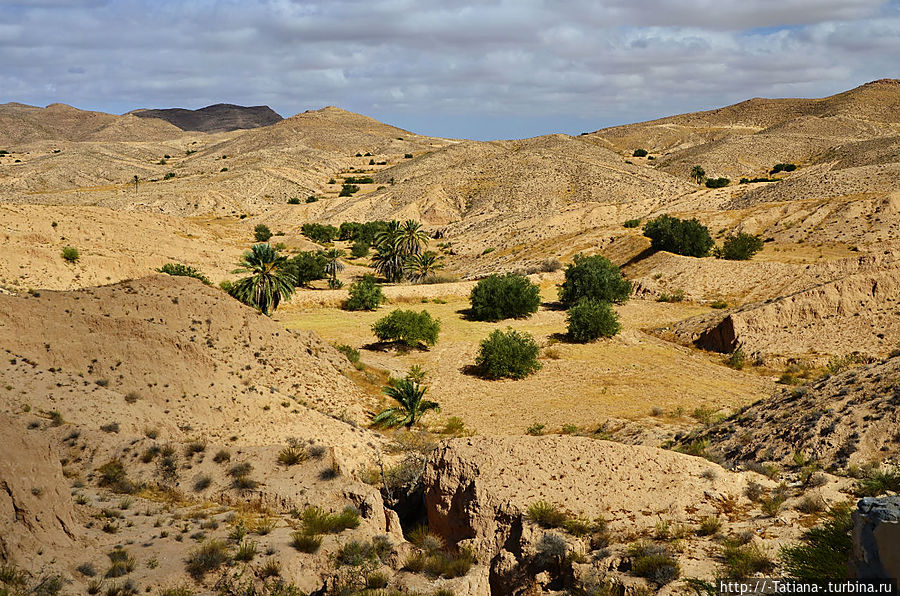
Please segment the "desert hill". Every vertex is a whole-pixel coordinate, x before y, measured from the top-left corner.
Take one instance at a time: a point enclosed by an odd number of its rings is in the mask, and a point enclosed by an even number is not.
[[[282,120],[281,116],[267,106],[256,106],[248,107],[219,103],[194,110],[181,108],[153,109],[143,109],[135,110],[129,113],[140,118],[153,118],[163,120],[185,131],[195,131],[208,133],[225,132],[234,130],[256,128],[273,124]]]
[[[897,431],[900,399],[900,358],[896,355],[884,360],[849,369],[800,388],[787,388],[743,410],[733,417],[713,426],[702,434],[712,442],[713,449],[729,460],[770,461],[790,464],[798,451],[805,458],[826,467],[840,468],[872,462],[895,461],[900,454]]]
[[[169,140],[182,134],[179,128],[158,120],[142,120],[132,116],[118,116],[106,113],[80,110],[68,105],[56,103],[43,108],[15,103],[0,104],[0,146],[7,150],[15,149],[17,145],[39,141],[132,141]]]

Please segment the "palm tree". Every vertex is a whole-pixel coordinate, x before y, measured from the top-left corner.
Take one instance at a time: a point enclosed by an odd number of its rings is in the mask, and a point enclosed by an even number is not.
[[[404,266],[405,271],[409,279],[415,282],[419,282],[431,276],[444,267],[443,262],[443,257],[432,251],[426,251],[420,254],[416,254],[412,255],[406,259]]]
[[[383,393],[398,402],[399,406],[385,409],[374,417],[372,421],[374,425],[382,425],[390,427],[403,426],[410,428],[429,410],[440,412],[439,404],[433,401],[423,400],[427,388],[408,378],[404,378],[397,382],[395,386],[387,386],[383,388]]]
[[[256,307],[262,314],[268,315],[277,308],[280,301],[288,298],[293,294],[296,283],[289,267],[287,257],[281,255],[268,243],[254,244],[250,250],[243,254],[236,273],[251,273],[251,275],[236,282],[230,294],[245,304]]]
[[[345,256],[345,251],[333,248],[322,252],[322,253],[326,260],[325,269],[325,273],[331,276],[330,284],[332,287],[337,286],[337,273],[344,270],[344,264],[339,259]]]
[[[400,251],[404,258],[420,253],[423,247],[427,246],[429,239],[428,235],[425,231],[421,229],[421,224],[414,220],[408,220],[400,225],[398,241],[400,245]]]
[[[700,185],[705,177],[705,170],[699,165],[695,165],[691,170],[690,174],[691,178],[695,180]]]

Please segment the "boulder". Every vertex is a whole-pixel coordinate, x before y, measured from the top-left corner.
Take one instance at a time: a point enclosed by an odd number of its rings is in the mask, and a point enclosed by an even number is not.
[[[852,515],[854,523],[853,536],[853,547],[850,564],[852,577],[864,579],[897,579],[900,575],[900,496],[877,498],[863,498],[858,502],[857,509]]]

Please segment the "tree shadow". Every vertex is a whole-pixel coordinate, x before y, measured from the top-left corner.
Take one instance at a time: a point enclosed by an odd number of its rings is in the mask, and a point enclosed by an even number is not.
[[[375,352],[380,352],[385,353],[394,351],[400,354],[406,354],[414,350],[425,352],[429,351],[429,347],[425,343],[420,343],[415,346],[411,346],[400,341],[376,341],[360,346],[360,349]]]
[[[463,374],[467,376],[475,377],[483,379],[481,367],[477,365],[473,364],[466,364],[459,368],[459,371]]]
[[[541,307],[546,310],[553,311],[563,311],[567,310],[567,306],[559,301],[550,301],[541,303]]]

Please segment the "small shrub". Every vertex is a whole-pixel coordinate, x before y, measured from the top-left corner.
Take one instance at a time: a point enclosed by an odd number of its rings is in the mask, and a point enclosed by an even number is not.
[[[546,425],[541,423],[532,423],[526,430],[526,434],[533,436],[540,436],[544,434],[544,430]]]
[[[711,302],[710,307],[714,309],[724,309],[728,307],[728,303],[722,300],[716,300],[716,301]]]
[[[827,579],[834,580],[846,579],[848,575],[847,563],[852,547],[851,532],[854,526],[849,506],[844,504],[833,507],[828,513],[828,519],[821,525],[805,531],[801,537],[801,544],[782,548],[780,552],[780,558],[787,575],[799,580],[812,581]]]
[[[257,224],[254,229],[254,237],[257,242],[264,243],[268,241],[273,235],[267,225],[263,224]]]
[[[856,493],[862,497],[876,497],[891,492],[900,492],[900,469],[896,468],[879,469],[869,471],[866,476],[859,480],[856,487]]]
[[[313,195],[312,196],[308,196],[306,200],[304,201],[308,204],[316,202],[320,199],[319,198]]]
[[[774,569],[774,564],[770,557],[764,553],[756,543],[743,544],[739,539],[728,538],[723,541],[721,556],[724,563],[726,577],[736,579],[747,578],[759,573],[766,573]]]
[[[361,356],[359,351],[351,346],[344,344],[335,344],[334,347],[340,352],[345,355],[348,360],[353,364],[359,364]]]
[[[210,539],[202,545],[190,552],[186,562],[186,571],[193,577],[198,580],[203,578],[206,574],[217,570],[230,561],[231,557],[226,543],[217,539]]]
[[[661,293],[659,297],[657,298],[657,302],[668,303],[679,303],[684,301],[685,297],[685,292],[681,289],[676,289],[672,294],[665,293]]]
[[[289,446],[284,448],[280,451],[277,459],[279,464],[289,467],[305,461],[307,454],[303,448],[296,446]]]
[[[524,276],[513,273],[502,275],[494,274],[479,281],[470,294],[471,314],[474,319],[484,321],[497,321],[509,318],[526,318],[537,311],[541,303],[540,289]]]
[[[648,153],[645,149],[639,148],[633,151],[633,157],[645,157],[649,154]]]
[[[194,483],[194,488],[195,492],[201,492],[207,488],[212,484],[212,479],[209,475],[203,474],[198,476]]]
[[[300,552],[309,553],[313,553],[317,552],[321,545],[322,541],[322,537],[318,535],[310,534],[303,531],[296,531],[291,534],[291,545]]]
[[[207,277],[194,267],[188,266],[178,263],[166,263],[156,271],[173,276],[182,276],[194,278],[199,280],[206,285],[211,285],[211,281]]]
[[[291,205],[299,205],[300,203],[300,199],[296,197],[292,197],[288,199],[287,203]]]
[[[248,562],[253,560],[257,553],[258,546],[256,542],[249,541],[245,541],[240,543],[234,555],[233,559],[237,561]]]
[[[163,180],[170,180],[175,178],[176,176],[177,175],[173,172],[169,172],[164,175]]]
[[[529,506],[527,510],[527,518],[531,521],[546,529],[560,528],[570,517],[563,511],[559,509],[554,505],[545,501],[539,501]]]
[[[541,366],[537,359],[539,348],[533,337],[526,332],[520,332],[510,329],[503,331],[498,329],[492,332],[486,339],[481,342],[479,352],[476,358],[476,364],[483,377],[490,379],[508,378],[521,379],[539,370]]]
[[[796,510],[802,513],[809,514],[814,514],[823,512],[826,508],[827,505],[823,498],[819,495],[805,495],[795,506]]]
[[[628,219],[623,224],[625,228],[636,228],[640,226],[641,220],[642,219]]]
[[[80,258],[80,254],[78,249],[70,246],[66,246],[61,250],[61,255],[64,260],[69,263],[73,263],[77,262]]]
[[[217,452],[213,458],[214,463],[224,463],[230,461],[231,457],[230,451],[226,449],[222,449]]]
[[[346,183],[342,185],[342,189],[339,193],[339,197],[351,196],[360,190],[360,186],[353,184],[346,184]]]
[[[650,238],[652,248],[656,250],[662,250],[686,256],[701,257],[707,256],[714,243],[708,228],[695,219],[685,220],[663,215],[646,223],[643,229],[644,235]]]
[[[718,534],[722,526],[722,521],[716,516],[706,516],[701,521],[696,531],[697,536],[712,536]]]
[[[424,310],[418,313],[414,311],[397,309],[389,315],[377,321],[372,326],[373,331],[381,342],[398,342],[409,348],[414,348],[422,345],[433,346],[437,341],[440,328],[440,321],[431,317],[430,313]]]
[[[724,363],[731,368],[738,370],[742,370],[746,363],[746,357],[741,348],[738,348],[724,359]]]
[[[763,248],[763,241],[758,236],[747,234],[742,232],[728,237],[724,242],[722,248],[715,248],[714,255],[718,258],[729,260],[748,260]]]
[[[730,179],[723,177],[717,178],[708,178],[705,182],[706,187],[713,189],[727,187],[730,183]]]
[[[599,302],[589,299],[583,299],[570,308],[567,313],[567,334],[571,341],[582,343],[593,341],[601,337],[608,338],[614,337],[620,331],[621,327],[616,313],[608,302]]]
[[[601,302],[620,303],[628,299],[633,285],[623,278],[619,269],[610,261],[601,255],[587,256],[576,254],[573,263],[567,266],[565,270],[565,280],[559,290],[559,299],[565,306],[570,306],[582,299],[590,299]]]
[[[631,574],[645,578],[659,586],[666,585],[680,576],[680,567],[676,559],[664,546],[646,542],[640,542],[631,545],[627,552],[631,560]]]
[[[362,279],[355,282],[349,287],[349,297],[345,304],[345,310],[358,311],[363,310],[372,311],[376,310],[381,303],[385,302],[385,298],[379,285],[375,282],[375,278],[371,275],[366,274]]]

